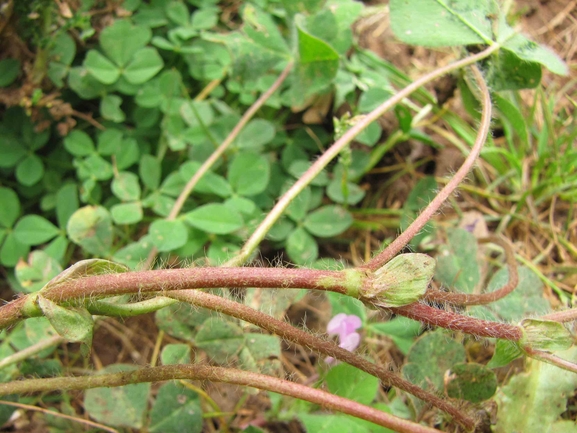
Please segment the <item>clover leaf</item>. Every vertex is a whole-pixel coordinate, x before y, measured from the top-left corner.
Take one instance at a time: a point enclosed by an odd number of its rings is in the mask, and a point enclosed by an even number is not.
[[[100,38],[100,45],[104,54],[96,50],[90,50],[87,54],[84,64],[89,73],[102,83],[107,84],[112,84],[117,82],[122,75],[129,84],[139,85],[146,82],[161,70],[164,64],[156,49],[151,47],[146,47],[152,36],[150,29],[143,26],[133,25],[125,20],[119,20],[102,31]]]

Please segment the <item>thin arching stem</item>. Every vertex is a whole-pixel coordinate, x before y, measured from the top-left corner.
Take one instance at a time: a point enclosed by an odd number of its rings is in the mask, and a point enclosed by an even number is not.
[[[48,338],[44,339],[34,344],[11,355],[4,357],[0,362],[0,370],[8,366],[25,360],[37,354],[43,350],[51,347],[56,346],[66,341],[63,337],[58,335]]]
[[[76,417],[64,414],[47,409],[31,405],[15,402],[10,401],[0,400],[0,405],[12,406],[20,409],[39,412],[53,416],[57,418],[67,419],[68,420],[104,431],[112,433],[119,433],[118,430],[109,427],[99,423],[93,422],[84,418]]]
[[[575,373],[577,373],[577,364],[573,362],[559,357],[551,353],[539,350],[535,350],[525,347],[524,350],[527,355],[536,359],[556,366],[562,369]]]
[[[479,87],[482,97],[482,104],[483,108],[480,124],[475,142],[469,154],[463,164],[451,179],[406,230],[402,233],[380,253],[365,266],[374,271],[389,261],[401,251],[408,243],[425,225],[439,209],[448,197],[452,194],[474,165],[486,140],[490,128],[491,118],[491,100],[489,90],[481,73],[477,67],[473,65],[472,70]]]
[[[185,202],[193,190],[200,180],[219,159],[233,142],[245,126],[256,113],[281,85],[287,77],[292,68],[293,64],[289,63],[268,90],[260,96],[244,114],[240,120],[226,138],[220,145],[202,165],[199,169],[187,183],[179,195],[166,219],[173,220],[178,216]],[[149,269],[157,253],[157,249],[153,248],[149,254],[144,269]]]
[[[240,120],[226,138],[221,144],[202,165],[192,178],[188,181],[183,190],[178,197],[167,218],[169,220],[173,220],[180,212],[184,203],[202,177],[216,162],[237,137],[242,130],[250,120],[256,113],[281,85],[287,77],[291,70],[293,65],[289,63],[268,90],[260,96],[244,114]]]
[[[278,393],[308,401],[330,409],[363,419],[384,427],[403,433],[439,433],[439,431],[410,421],[398,418],[390,414],[332,394],[327,392],[270,376],[230,368],[216,367],[205,365],[169,365],[158,367],[144,368],[133,371],[107,374],[84,376],[21,380],[0,384],[0,395],[19,394],[35,392],[44,392],[56,390],[81,390],[102,387],[115,387],[137,383],[184,379],[195,380],[208,380],[212,382],[222,382],[252,387]]]
[[[466,306],[471,305],[484,305],[492,303],[508,295],[517,287],[519,280],[517,265],[514,252],[510,243],[506,239],[496,236],[492,236],[479,240],[480,244],[489,242],[494,243],[502,247],[505,253],[509,274],[507,283],[502,287],[497,290],[488,293],[476,294],[468,294],[462,293],[446,292],[439,290],[431,289],[426,292],[424,299],[429,302],[447,303]]]
[[[398,92],[374,110],[362,118],[316,160],[309,168],[279,200],[247,241],[237,256],[227,262],[227,266],[234,266],[246,262],[247,258],[251,255],[275,223],[279,219],[290,204],[329,163],[361,132],[371,123],[422,86],[445,74],[472,64],[487,57],[500,48],[499,44],[495,43],[481,52],[435,70],[425,75]],[[394,256],[410,239],[409,237],[396,252],[388,259],[383,261],[379,259],[378,262],[384,263]],[[489,110],[488,123],[490,120],[490,100],[485,110]],[[374,270],[380,266],[370,267]],[[463,179],[459,179],[457,184]]]
[[[396,387],[421,399],[449,414],[458,422],[468,429],[473,429],[474,421],[462,412],[444,400],[403,379],[396,374],[336,345],[332,342],[323,340],[245,305],[211,294],[196,290],[186,290],[167,293],[168,297],[229,315],[253,324],[284,339],[308,348],[325,356],[332,357],[356,367],[380,379],[384,384]]]

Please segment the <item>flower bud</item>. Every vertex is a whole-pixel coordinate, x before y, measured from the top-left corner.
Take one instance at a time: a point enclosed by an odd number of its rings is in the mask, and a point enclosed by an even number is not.
[[[523,347],[525,346],[533,350],[552,351],[564,350],[570,348],[573,342],[573,338],[570,332],[561,323],[552,321],[533,319],[524,319],[521,323],[524,332],[524,336],[519,343]]]
[[[362,291],[360,299],[376,306],[386,308],[395,307],[399,307],[413,303],[419,300],[425,293],[434,274],[436,262],[433,258],[425,254],[413,253],[399,255],[374,272],[372,283],[369,287]]]

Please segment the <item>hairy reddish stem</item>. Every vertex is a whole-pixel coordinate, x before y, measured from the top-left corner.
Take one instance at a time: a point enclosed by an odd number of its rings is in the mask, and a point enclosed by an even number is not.
[[[546,320],[560,322],[560,323],[569,322],[577,320],[577,308],[568,310],[555,312],[539,317],[540,320]]]
[[[504,323],[487,321],[471,317],[448,311],[442,310],[418,303],[413,304],[401,307],[390,309],[395,313],[424,323],[429,325],[442,327],[449,330],[460,331],[476,336],[492,338],[498,338],[507,340],[518,341],[523,337],[523,332],[519,326],[511,325]]]
[[[215,295],[196,290],[186,290],[167,293],[168,297],[229,315],[253,324],[284,339],[306,347],[318,353],[338,359],[358,368],[380,379],[384,384],[396,387],[421,399],[449,414],[458,422],[468,429],[473,429],[475,424],[472,419],[444,400],[403,379],[387,369],[374,364],[357,355],[342,348],[330,341],[323,340],[308,333],[247,306]]]
[[[505,253],[509,274],[507,283],[499,289],[488,293],[476,294],[470,294],[449,292],[433,289],[428,290],[424,296],[424,300],[431,302],[449,303],[457,305],[484,305],[492,303],[508,295],[517,287],[519,280],[518,272],[514,252],[510,243],[503,238],[495,236],[491,236],[484,239],[479,240],[480,244],[490,242],[497,244],[503,248]]]
[[[241,370],[203,365],[170,365],[158,367],[144,368],[135,371],[87,376],[21,380],[0,384],[0,395],[18,394],[34,392],[60,390],[81,390],[102,387],[116,387],[134,383],[163,381],[179,379],[200,380],[208,380],[214,382],[224,382],[266,390],[297,398],[321,405],[326,408],[354,416],[402,433],[439,433],[439,431],[410,421],[401,419],[387,413],[332,394],[327,392],[277,378]]]
[[[266,268],[199,268],[158,270],[100,275],[74,279],[49,286],[37,294],[58,303],[80,301],[84,303],[96,298],[126,294],[133,294],[176,291],[188,289],[229,287],[298,288],[332,291],[362,297],[362,294],[372,282],[370,275],[361,269],[338,271],[330,271],[303,269]],[[390,309],[395,312],[425,323],[453,330],[458,330],[478,336],[494,337],[517,341],[523,335],[518,327],[497,322],[490,322],[414,303],[404,307]],[[23,318],[42,314],[34,300],[35,293],[18,299],[0,307],[0,330]]]
[[[198,288],[243,287],[284,288],[299,288],[319,290],[327,290],[345,294],[350,292],[358,281],[349,281],[350,271],[330,271],[303,269],[269,268],[233,268],[208,267],[180,269],[156,270],[100,275],[74,279],[47,287],[40,292],[42,296],[55,302],[65,302],[126,294],[149,293]],[[23,310],[27,301],[35,294],[18,299],[0,307],[0,330],[25,317]]]
[[[92,297],[138,293],[157,292],[198,288],[242,287],[283,288],[299,288],[334,291],[343,294],[347,294],[347,287],[338,283],[344,282],[345,276],[341,271],[331,271],[304,269],[266,268],[248,267],[238,268],[201,267],[197,268],[154,270],[93,276],[74,280],[57,285],[42,292],[44,297],[57,301],[64,301],[88,296]]]
[[[0,329],[3,329],[14,324],[23,319],[27,317],[24,313],[23,309],[28,297],[24,296],[19,298],[4,305],[0,307]]]
[[[406,230],[402,233],[380,253],[367,263],[366,267],[374,271],[389,261],[401,251],[408,243],[425,225],[439,209],[445,201],[454,191],[462,181],[473,166],[487,137],[490,126],[491,118],[491,101],[489,91],[481,73],[476,66],[471,66],[473,73],[481,91],[483,98],[482,104],[483,108],[481,120],[476,139],[471,151],[460,168],[450,180]]]
[[[245,262],[289,205],[310,183],[344,148],[349,143],[370,124],[422,86],[447,73],[474,63],[487,57],[499,49],[499,44],[494,44],[478,53],[437,69],[419,78],[392,96],[365,116],[348,130],[323,153],[279,199],[275,205],[252,234],[236,257],[228,261],[226,265],[238,265]],[[392,254],[387,258],[383,255],[383,260],[375,258],[381,264],[388,261],[401,250],[406,243],[421,229],[419,228],[409,236],[400,241],[402,245],[394,252],[390,250]],[[490,119],[490,108],[484,107],[484,110],[489,110],[487,124],[482,123],[481,130],[485,126],[487,130]],[[381,266],[370,266],[373,271]],[[462,180],[461,176],[452,188]],[[480,135],[488,133],[485,129]],[[430,218],[431,214],[426,218],[425,222]],[[412,232],[408,229],[404,234]],[[385,252],[394,245],[390,245]]]

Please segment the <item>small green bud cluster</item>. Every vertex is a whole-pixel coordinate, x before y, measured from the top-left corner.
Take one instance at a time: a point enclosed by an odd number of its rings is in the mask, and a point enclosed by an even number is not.
[[[372,284],[367,284],[365,289],[360,292],[360,299],[364,302],[381,308],[401,307],[418,301],[425,293],[434,274],[436,262],[433,258],[425,254],[415,253],[410,253],[397,256],[373,273]]]

